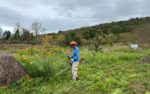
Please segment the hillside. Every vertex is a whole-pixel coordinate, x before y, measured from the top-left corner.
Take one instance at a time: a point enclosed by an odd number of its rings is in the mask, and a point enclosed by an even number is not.
[[[99,44],[108,44],[121,43],[127,45],[131,44],[132,43],[136,43],[144,47],[149,47],[150,40],[149,35],[150,37],[150,17],[144,17],[142,18],[133,18],[129,20],[125,21],[120,21],[108,23],[100,24],[99,25],[83,27],[75,29],[65,31],[61,31],[61,30],[57,33],[51,33],[43,35],[34,36],[31,32],[30,30],[23,28],[22,31],[18,30],[16,30],[16,32],[14,35],[12,34],[8,31],[5,32],[4,36],[5,37],[0,39],[0,43],[6,44],[36,44],[53,45],[66,46],[68,45],[70,41],[74,40],[78,42],[79,44],[83,46],[86,45],[90,46],[91,45],[95,43],[93,42],[102,42]]]
[[[75,40],[81,43],[81,44],[85,44],[85,40],[90,41],[88,40],[93,40],[96,35],[101,36],[101,32],[105,33],[106,34],[110,34],[114,37],[112,37],[113,43],[122,43],[124,44],[137,43],[141,45],[146,44],[149,46],[150,40],[150,17],[146,17],[144,18],[133,18],[127,21],[121,21],[108,23],[102,24],[97,25],[89,27],[83,27],[75,29],[65,31],[61,31],[61,29],[58,33],[54,34],[48,34],[46,35],[53,36],[56,40],[56,37],[58,37],[58,41],[68,44],[70,40]],[[59,36],[61,39],[59,41]],[[63,37],[65,38],[62,38]]]

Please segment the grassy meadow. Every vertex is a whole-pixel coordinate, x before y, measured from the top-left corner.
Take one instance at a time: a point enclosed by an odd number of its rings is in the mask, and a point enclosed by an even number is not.
[[[29,75],[14,83],[10,86],[6,87],[7,86],[0,87],[0,94],[150,94],[150,62],[148,58],[146,58],[150,56],[150,49],[148,48],[131,49],[128,45],[118,45],[116,44],[111,47],[104,47],[102,51],[97,53],[95,57],[91,54],[93,53],[85,47],[81,47],[80,50],[81,57],[85,59],[83,63],[79,65],[79,69],[78,73],[81,80],[76,81],[76,82],[72,80],[72,75],[71,70],[66,71],[60,75],[56,75],[67,67],[66,64],[66,57],[71,54],[71,48],[56,47],[54,46],[46,47],[42,46],[22,45],[1,45],[0,52],[11,53],[24,67]]]

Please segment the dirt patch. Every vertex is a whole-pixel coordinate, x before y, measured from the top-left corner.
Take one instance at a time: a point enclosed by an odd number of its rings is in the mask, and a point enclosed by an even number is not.
[[[149,63],[150,65],[150,56],[147,56],[143,58],[140,60],[140,63]]]
[[[25,70],[21,64],[12,56],[5,53],[1,53],[3,54],[0,54],[0,85],[9,85],[22,77],[27,75],[26,71]]]
[[[129,84],[129,88],[133,91],[134,94],[144,94],[145,90],[145,86],[139,82],[132,82]]]

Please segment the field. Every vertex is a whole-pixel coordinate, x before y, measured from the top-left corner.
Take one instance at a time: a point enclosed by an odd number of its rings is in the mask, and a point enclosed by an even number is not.
[[[71,48],[55,47],[51,46],[51,47],[36,46],[28,45],[1,45],[0,52],[5,52],[10,53],[24,66],[26,70],[29,74],[29,76],[25,77],[8,87],[4,86],[0,88],[0,94],[150,94],[150,49],[148,48],[131,49],[128,45],[118,45],[116,44],[111,47],[107,47],[103,48],[103,52],[98,52],[95,57],[91,53],[86,47],[81,47],[80,50],[81,57],[85,59],[83,63],[79,65],[79,69],[78,73],[80,78],[77,82],[72,80],[71,70],[66,71],[60,75],[56,75],[67,67],[66,64],[66,57],[71,54]]]

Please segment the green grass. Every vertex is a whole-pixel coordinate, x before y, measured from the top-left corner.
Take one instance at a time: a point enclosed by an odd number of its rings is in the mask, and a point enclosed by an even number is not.
[[[5,94],[149,94],[150,90],[150,63],[148,63],[140,62],[140,60],[146,56],[150,55],[150,49],[138,50],[134,50],[127,48],[129,47],[124,48],[124,50],[118,49],[112,49],[110,50],[106,48],[103,52],[104,53],[97,53],[96,57],[92,56],[91,52],[90,52],[83,48],[81,50],[81,56],[85,58],[85,60],[83,64],[79,65],[79,71],[78,71],[80,78],[80,80],[76,82],[71,79],[71,70],[67,71],[61,75],[57,76],[55,74],[66,68],[65,58],[70,52],[69,50],[61,48],[57,48],[56,47],[55,52],[50,50],[53,50],[51,49],[48,51],[42,48],[36,48],[30,48],[18,51],[20,52],[18,53],[14,53],[15,57],[20,61],[21,61],[23,65],[27,70],[30,75],[30,76],[23,78],[10,86],[6,88],[2,88],[0,89],[0,93]],[[27,59],[22,59],[22,58],[26,58]],[[32,62],[31,64],[29,63]]]

